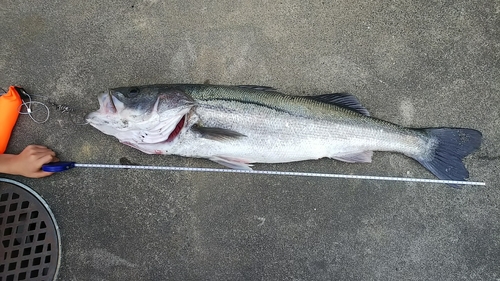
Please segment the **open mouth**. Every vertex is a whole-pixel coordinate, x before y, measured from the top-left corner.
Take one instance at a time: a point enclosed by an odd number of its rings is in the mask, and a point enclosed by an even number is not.
[[[184,127],[186,117],[185,114],[177,124],[173,131],[170,134],[166,141],[169,142],[173,141],[179,134],[183,127]]]
[[[98,99],[99,99],[100,109],[103,113],[107,114],[112,113],[116,113],[116,107],[113,101],[113,98],[110,92],[105,92],[101,94]]]

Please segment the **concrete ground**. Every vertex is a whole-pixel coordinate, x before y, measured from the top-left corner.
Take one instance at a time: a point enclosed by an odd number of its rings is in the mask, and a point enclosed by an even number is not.
[[[17,153],[30,143],[44,144],[55,150],[61,159],[86,163],[118,163],[123,156],[133,163],[198,167],[220,167],[207,160],[145,155],[88,126],[76,126],[71,120],[98,108],[97,94],[110,87],[158,83],[202,83],[209,78],[211,84],[258,84],[276,87],[287,93],[310,95],[331,91],[353,93],[378,118],[414,127],[453,126],[479,129],[484,134],[483,147],[465,160],[473,181],[486,181],[487,186],[454,189],[444,185],[353,180],[202,173],[90,169],[79,168],[39,180],[8,176],[29,185],[46,199],[55,214],[61,230],[63,251],[59,280],[500,280],[500,167],[500,94],[500,1],[244,1],[74,0],[60,1],[0,0],[0,87],[17,84],[36,94],[35,100],[67,105],[75,110],[72,116],[53,107],[49,121],[38,125],[24,115],[19,119],[7,152]],[[283,164],[258,164],[255,169],[434,178],[430,173],[408,157],[391,153],[375,153],[373,164],[346,164],[327,159]]]

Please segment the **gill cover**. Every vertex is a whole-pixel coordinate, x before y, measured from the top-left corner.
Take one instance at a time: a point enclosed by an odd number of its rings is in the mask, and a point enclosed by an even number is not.
[[[172,88],[148,87],[124,87],[112,89],[99,97],[100,109],[88,115],[87,120],[91,125],[104,133],[114,136],[124,143],[130,144],[136,147],[142,144],[151,144],[164,142],[173,140],[173,134],[178,135],[184,127],[186,116],[194,104],[194,100],[188,95],[178,90]]]

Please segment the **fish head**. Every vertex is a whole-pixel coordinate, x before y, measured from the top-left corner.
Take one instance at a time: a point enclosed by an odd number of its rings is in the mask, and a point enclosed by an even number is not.
[[[106,134],[115,136],[121,141],[132,145],[135,147],[143,143],[157,143],[170,141],[177,136],[185,125],[185,121],[189,112],[195,103],[191,96],[181,91],[174,88],[154,86],[142,86],[138,87],[126,87],[111,89],[100,94],[98,97],[100,108],[96,111],[89,113],[86,117],[87,122],[94,127]]]

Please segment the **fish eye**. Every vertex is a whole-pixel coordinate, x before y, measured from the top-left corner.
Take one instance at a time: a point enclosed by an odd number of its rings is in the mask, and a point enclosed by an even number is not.
[[[129,91],[128,95],[130,98],[134,98],[135,97],[139,94],[139,90],[137,88],[133,88]]]

